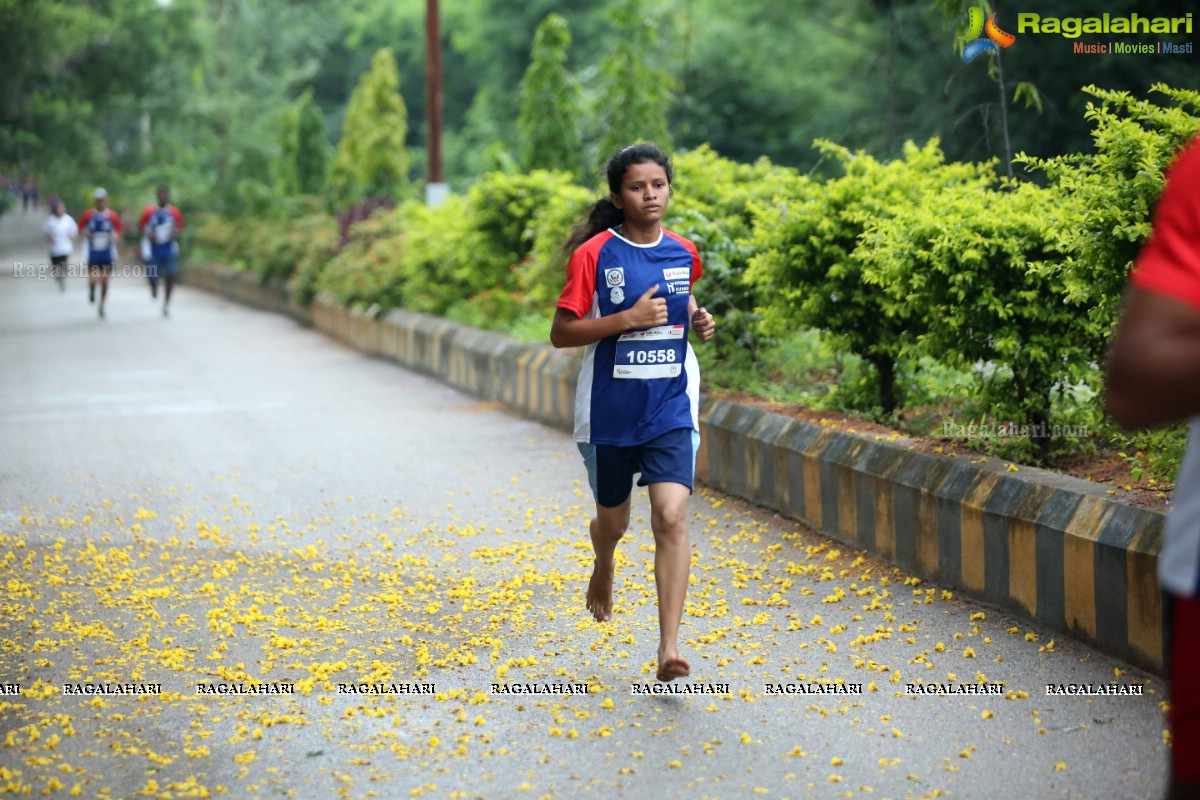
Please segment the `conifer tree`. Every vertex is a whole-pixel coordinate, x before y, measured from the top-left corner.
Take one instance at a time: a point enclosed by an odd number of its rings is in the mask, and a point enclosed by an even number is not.
[[[667,71],[655,67],[649,59],[661,52],[662,45],[657,26],[647,13],[644,0],[622,0],[615,5],[610,17],[616,28],[616,43],[600,65],[602,83],[598,100],[597,119],[600,124],[598,159],[603,163],[620,148],[635,142],[651,142],[670,152],[668,115],[673,97],[673,80]]]
[[[522,165],[528,170],[537,169],[561,170],[578,175],[582,164],[580,127],[581,111],[579,86],[567,67],[567,54],[571,40],[569,24],[560,14],[552,13],[546,16],[536,31],[530,64],[521,82],[521,106],[518,127]]]
[[[312,91],[310,87],[291,105],[280,114],[278,135],[280,154],[275,166],[276,184],[280,192],[285,196],[304,194],[315,194],[321,191],[327,179],[329,145],[321,112],[313,100]]]
[[[344,205],[370,196],[383,196],[396,200],[405,194],[409,186],[409,159],[405,144],[407,129],[407,114],[404,101],[399,91],[399,74],[396,59],[390,48],[383,48],[375,53],[369,70],[360,80],[351,96],[343,126],[343,135],[334,160],[332,180],[335,199]]]

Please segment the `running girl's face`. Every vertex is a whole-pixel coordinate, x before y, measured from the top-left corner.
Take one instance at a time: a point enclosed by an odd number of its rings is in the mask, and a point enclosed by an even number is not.
[[[644,162],[630,165],[624,173],[620,192],[611,196],[615,206],[623,211],[627,223],[642,226],[658,224],[667,209],[670,193],[670,185],[665,169],[655,162]]]

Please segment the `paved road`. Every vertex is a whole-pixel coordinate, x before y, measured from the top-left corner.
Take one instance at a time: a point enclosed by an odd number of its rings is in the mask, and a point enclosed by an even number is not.
[[[389,364],[362,356],[282,317],[256,312],[184,287],[165,321],[137,280],[116,281],[105,321],[98,320],[79,279],[61,294],[51,281],[10,277],[8,262],[44,260],[31,219],[0,218],[0,587],[0,691],[20,691],[0,698],[0,792],[97,797],[779,797],[1144,798],[1158,795],[1165,772],[1161,681],[832,543],[793,523],[704,489],[693,498],[694,569],[683,634],[694,671],[689,695],[634,695],[653,683],[656,624],[647,498],[636,494],[632,533],[622,545],[615,621],[597,626],[582,609],[589,564],[586,486],[570,438]],[[1142,684],[1141,697],[1047,697],[1046,683]],[[917,681],[955,686],[1003,683],[1000,695],[914,696],[906,688]],[[834,682],[842,694],[770,694]],[[397,693],[347,692],[358,685]]]

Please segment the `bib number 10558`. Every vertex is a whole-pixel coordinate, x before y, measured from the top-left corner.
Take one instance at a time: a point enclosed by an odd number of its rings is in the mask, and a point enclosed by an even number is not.
[[[642,331],[631,332],[620,336],[617,342],[613,376],[619,379],[645,379],[672,378],[681,374],[684,349],[686,345],[686,329],[684,325],[672,326],[662,326]]]
[[[676,361],[677,357],[675,350],[671,349],[639,349],[630,351],[626,354],[629,364],[643,364],[672,363]]]

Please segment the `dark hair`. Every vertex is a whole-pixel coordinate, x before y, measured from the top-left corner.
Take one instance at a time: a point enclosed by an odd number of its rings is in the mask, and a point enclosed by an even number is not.
[[[612,194],[619,194],[625,173],[630,166],[650,162],[658,164],[666,173],[668,184],[673,183],[673,171],[669,157],[657,146],[647,143],[626,146],[610,158],[605,170],[608,188]],[[562,248],[563,255],[568,257],[580,246],[596,234],[623,224],[624,212],[615,206],[608,195],[597,201],[590,210],[586,219],[576,226]]]

